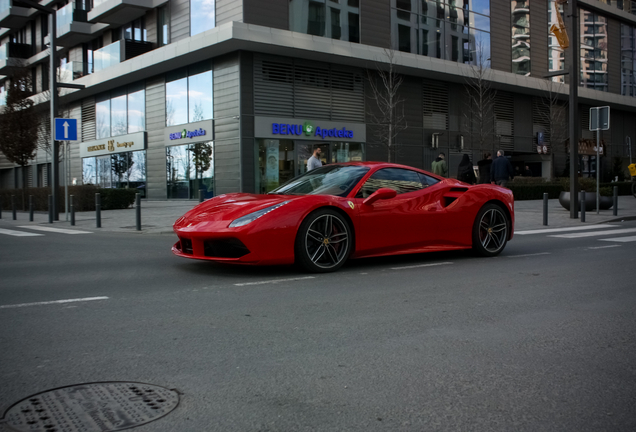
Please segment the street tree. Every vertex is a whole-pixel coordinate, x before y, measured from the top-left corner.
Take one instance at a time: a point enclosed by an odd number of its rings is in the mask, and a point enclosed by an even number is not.
[[[37,151],[38,127],[37,129],[38,118],[35,112],[34,103],[29,97],[32,93],[32,84],[30,75],[26,69],[21,68],[11,77],[6,96],[6,105],[0,116],[0,150],[9,161],[22,167],[22,200],[23,208],[26,208],[25,195],[25,189],[27,185],[27,172],[26,168],[35,156]]]
[[[404,99],[398,94],[404,78],[396,72],[395,57],[395,50],[384,49],[386,60],[383,65],[380,61],[375,71],[367,70],[371,94],[370,98],[375,102],[375,107],[369,109],[367,113],[373,125],[373,133],[376,139],[376,145],[382,148],[386,151],[388,162],[395,161],[398,149],[397,136],[408,127],[404,110]]]
[[[192,156],[192,161],[194,165],[195,171],[196,186],[195,190],[198,190],[201,186],[203,174],[205,172],[210,168],[212,160],[212,145],[205,143],[192,144],[188,149]]]
[[[544,91],[544,95],[542,99],[542,108],[540,114],[542,118],[542,122],[548,126],[546,141],[551,147],[550,151],[552,166],[551,179],[555,177],[554,158],[554,150],[563,146],[567,153],[569,143],[568,122],[568,106],[567,101],[562,101],[561,94],[565,94],[564,85],[565,84],[548,79],[543,83]]]

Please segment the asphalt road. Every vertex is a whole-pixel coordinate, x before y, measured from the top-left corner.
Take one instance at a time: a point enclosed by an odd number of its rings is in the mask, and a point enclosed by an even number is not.
[[[183,395],[179,407],[164,418],[135,429],[141,431],[426,431],[438,430],[557,431],[635,431],[636,422],[636,242],[604,239],[636,237],[636,222],[624,222],[610,228],[516,236],[500,257],[485,259],[466,253],[441,253],[352,261],[335,274],[309,275],[291,267],[258,268],[228,267],[174,257],[169,250],[176,236],[92,232],[81,236],[42,231],[40,236],[16,237],[0,234],[0,415],[13,403],[38,392],[62,386],[95,381],[137,381],[178,389]],[[107,296],[107,299],[59,304],[36,304],[42,302]],[[590,236],[576,238],[550,237],[585,232]],[[0,228],[37,233],[5,223]],[[631,233],[601,234],[616,229],[634,229]]]

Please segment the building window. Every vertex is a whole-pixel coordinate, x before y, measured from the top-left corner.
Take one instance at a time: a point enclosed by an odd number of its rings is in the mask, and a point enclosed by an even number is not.
[[[166,152],[167,184],[167,197],[170,199],[190,199],[198,197],[198,191],[202,189],[205,191],[205,197],[209,198],[213,196],[214,175],[214,161],[213,142],[202,142],[199,143],[167,147]]]
[[[135,86],[138,88],[131,88],[128,92],[118,96],[110,97],[110,94],[102,95],[96,103],[96,139],[106,138],[112,136],[124,135],[145,130],[145,89],[138,90],[139,86]]]
[[[530,76],[531,71],[530,48],[530,17],[529,0],[511,0],[512,24],[512,72],[521,75]]]
[[[147,42],[147,31],[145,25],[145,20],[143,17],[127,24],[122,27],[121,33],[121,37],[126,40],[129,40],[141,42]]]
[[[158,33],[158,46],[164,46],[169,44],[169,29],[170,17],[168,8],[170,4],[166,4],[158,9],[158,21],[157,25]]]
[[[82,159],[82,176],[83,184],[91,184],[106,188],[129,188],[136,189],[144,198],[146,189],[146,150],[131,152],[123,152],[105,156],[85,158]]]
[[[621,24],[621,94],[628,96],[636,96],[636,28],[625,24]]]
[[[549,0],[548,5],[548,54],[549,72],[565,71],[565,51],[561,48],[555,35],[551,33],[549,29],[554,25],[558,27],[559,25],[559,21],[555,11],[555,4],[556,0]],[[563,75],[552,77],[552,81],[561,83],[565,82]],[[564,11],[563,6],[557,3],[556,7],[563,18]]]
[[[191,67],[188,70],[179,70],[167,77],[166,88],[166,125],[171,126],[211,119],[213,118],[213,97],[212,74],[209,63]],[[206,71],[200,72],[203,69],[209,69]]]
[[[486,67],[490,67],[490,0],[391,0],[392,44],[394,48],[400,51],[407,52],[471,64],[482,62]]]
[[[289,11],[289,17],[290,29],[297,32],[352,42],[359,43],[360,39],[359,13],[359,0],[290,0]]]
[[[193,36],[213,28],[215,27],[215,0],[191,0],[190,5],[190,18],[191,30],[190,35]]]
[[[580,69],[581,73],[580,78],[580,85],[585,87],[603,91],[608,91],[608,63],[607,40],[607,19],[603,16],[581,9],[579,14],[580,24]]]

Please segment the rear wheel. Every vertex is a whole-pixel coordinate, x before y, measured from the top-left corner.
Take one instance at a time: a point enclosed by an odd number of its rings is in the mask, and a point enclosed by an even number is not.
[[[473,248],[479,255],[489,257],[498,255],[505,248],[509,235],[509,223],[506,214],[502,208],[494,204],[487,204],[480,209],[475,220],[473,228]]]
[[[329,272],[336,271],[344,264],[350,253],[353,239],[351,230],[345,218],[336,211],[329,209],[323,209],[312,213],[302,222],[297,235],[295,249],[297,263],[306,270],[312,272]]]

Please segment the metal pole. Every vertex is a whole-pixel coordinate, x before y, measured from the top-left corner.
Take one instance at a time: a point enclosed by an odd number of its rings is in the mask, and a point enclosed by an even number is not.
[[[57,84],[56,75],[57,69],[56,64],[56,13],[49,13],[49,21],[50,57],[49,55],[50,67],[49,87],[50,95],[50,121],[52,161],[52,185],[53,207],[52,211],[55,220],[59,220],[59,210],[57,204],[57,199],[59,184],[59,144],[55,139],[55,118],[57,114]]]
[[[544,192],[543,197],[543,225],[546,226],[548,225],[548,200],[549,194]]]
[[[96,216],[96,226],[97,228],[101,228],[101,198],[100,193],[96,193],[95,196]]]
[[[0,219],[2,219],[2,199],[0,195]]]
[[[33,201],[33,197],[31,194],[29,197],[29,221],[32,222],[33,222],[34,218],[34,210]]]
[[[137,231],[141,231],[141,208],[140,197],[140,193],[136,193],[135,195],[136,211],[136,229]]]
[[[68,221],[69,219],[68,185],[69,166],[70,162],[68,159],[68,148],[69,142],[65,140],[64,145],[64,178],[65,200],[65,220]]]
[[[614,186],[613,189],[613,215],[616,216],[617,216],[618,210],[618,186]]]
[[[597,141],[596,152],[596,213],[599,214],[600,212],[600,195],[599,191],[600,183],[600,158],[599,153],[600,155],[599,149],[600,143],[600,128],[596,132]],[[600,109],[596,110],[597,114],[597,125],[600,127]]]
[[[580,209],[581,213],[580,218],[581,222],[585,222],[585,216],[586,204],[585,199],[586,199],[585,195],[586,195],[585,191],[581,191],[580,194]]]
[[[14,220],[17,220],[16,212],[16,208],[15,195],[11,195],[12,216],[13,221]]]
[[[48,195],[48,203],[49,223],[52,224],[54,219],[53,216],[53,197],[52,195]]]
[[[570,206],[570,217],[574,219],[578,218],[576,202],[578,183],[578,157],[579,127],[578,92],[580,70],[579,69],[579,62],[580,58],[579,45],[578,0],[569,0],[569,13],[570,21],[569,31],[572,33],[570,38],[571,44],[570,50],[571,56],[570,60],[569,81],[569,126],[570,148],[570,195],[573,199],[573,205]]]
[[[204,194],[205,190],[203,189],[199,189],[199,201],[201,204],[204,200]]]
[[[71,226],[74,226],[75,224],[75,219],[74,200],[74,196],[72,195],[69,196],[70,208],[70,222]]]

